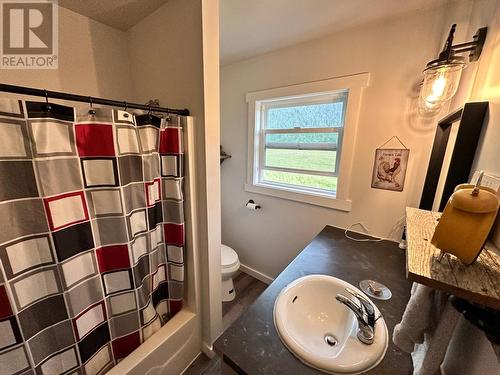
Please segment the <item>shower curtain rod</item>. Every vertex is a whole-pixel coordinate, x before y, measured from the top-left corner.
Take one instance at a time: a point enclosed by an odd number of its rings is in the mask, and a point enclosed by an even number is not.
[[[48,100],[48,98],[65,100],[110,106],[126,108],[140,109],[142,110],[182,115],[188,117],[190,113],[188,109],[174,109],[162,107],[157,107],[135,103],[131,103],[124,101],[119,101],[107,99],[60,92],[47,90],[14,85],[2,84],[0,82],[0,91],[25,95],[44,97]]]

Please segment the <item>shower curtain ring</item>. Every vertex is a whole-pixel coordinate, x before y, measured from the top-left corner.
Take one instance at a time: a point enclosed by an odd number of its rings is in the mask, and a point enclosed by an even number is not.
[[[88,112],[90,116],[91,114],[92,116],[96,114],[96,112],[93,108],[93,100],[91,96],[89,96],[89,102],[90,108]]]
[[[45,108],[48,113],[51,109],[51,106],[49,102],[49,100],[48,93],[46,89],[44,89],[45,98],[46,102]]]
[[[124,102],[124,111],[127,112],[128,103],[125,101]],[[129,117],[128,113],[124,113],[124,117],[127,118]]]

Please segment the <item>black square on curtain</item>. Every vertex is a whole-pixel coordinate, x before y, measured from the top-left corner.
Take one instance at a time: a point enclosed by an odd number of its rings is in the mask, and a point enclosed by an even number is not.
[[[149,207],[148,210],[148,214],[149,230],[152,230],[156,228],[157,224],[161,223],[162,221],[162,207],[161,202],[157,202],[153,207]]]
[[[60,230],[52,234],[58,258],[59,261],[63,261],[79,253],[93,248],[94,244],[90,222],[85,222],[83,223],[77,224]]]

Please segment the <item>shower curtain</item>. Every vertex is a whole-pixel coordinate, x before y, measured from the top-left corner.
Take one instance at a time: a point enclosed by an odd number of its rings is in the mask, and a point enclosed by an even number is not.
[[[107,108],[94,108],[91,114],[87,105],[77,108],[41,102],[2,99],[0,106],[0,374],[98,374],[107,371],[147,339],[182,308],[184,268],[183,159],[182,126],[186,119],[180,116],[159,117]]]

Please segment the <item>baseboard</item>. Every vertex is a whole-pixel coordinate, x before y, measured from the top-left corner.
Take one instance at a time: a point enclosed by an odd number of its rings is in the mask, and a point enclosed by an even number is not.
[[[216,355],[215,350],[214,352],[213,346],[209,345],[205,342],[202,342],[202,347],[201,349],[204,354],[211,359]]]
[[[271,277],[252,268],[241,263],[240,267],[240,271],[241,271],[261,281],[266,284],[271,284],[274,280],[275,279]]]
[[[182,372],[181,374],[184,374],[190,367],[201,355],[205,355],[211,359],[216,355],[216,354],[212,347],[208,346],[209,345],[204,342],[203,341],[201,345],[202,347],[200,353],[196,356],[193,359],[186,367]]]

